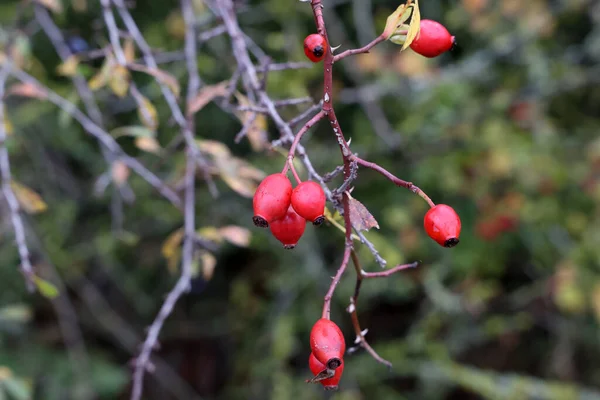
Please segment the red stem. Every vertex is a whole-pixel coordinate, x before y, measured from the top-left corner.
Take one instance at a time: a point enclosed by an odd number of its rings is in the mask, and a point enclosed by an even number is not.
[[[349,56],[363,53],[367,53],[376,45],[386,40],[386,36],[382,33],[381,35],[368,44],[360,48],[347,50],[335,56],[333,60],[334,63],[339,61]]]
[[[298,175],[292,160],[290,159],[289,158],[287,163],[291,169],[293,175],[297,183],[299,184],[302,182]]]
[[[407,189],[418,195],[422,198],[428,203],[430,207],[434,207],[435,203],[418,187],[411,182],[405,181],[397,177],[388,171],[384,168],[375,163],[370,162],[363,159],[355,155],[351,155],[351,160],[364,167],[372,169],[378,172],[396,185]]]
[[[389,277],[395,273],[401,271],[408,269],[416,268],[420,264],[417,262],[413,262],[415,263],[398,265],[397,266],[387,270],[379,272],[367,272],[361,271],[361,275],[363,279],[374,278]]]
[[[296,148],[304,134],[314,125],[319,121],[325,116],[325,112],[322,110],[304,124],[304,125],[298,132],[294,138],[294,139],[288,153],[288,160],[292,160],[295,155]]]

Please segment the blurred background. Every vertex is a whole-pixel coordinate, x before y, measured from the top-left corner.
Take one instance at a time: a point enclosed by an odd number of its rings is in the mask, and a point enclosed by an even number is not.
[[[295,251],[285,251],[269,232],[252,226],[251,197],[256,182],[240,177],[239,169],[253,167],[267,175],[281,169],[285,156],[265,148],[261,139],[234,144],[241,120],[212,102],[196,114],[196,138],[219,142],[229,148],[224,168],[214,174],[220,197],[213,199],[200,173],[196,212],[199,234],[208,243],[198,262],[192,290],[176,306],[162,331],[154,375],[147,375],[144,399],[338,399],[600,399],[600,69],[600,3],[589,0],[422,0],[421,17],[441,21],[457,39],[458,48],[436,59],[427,59],[388,43],[335,65],[336,112],[354,151],[422,188],[435,202],[452,205],[462,218],[461,245],[444,250],[426,236],[422,225],[426,202],[369,170],[360,170],[353,195],[369,208],[381,227],[366,234],[390,265],[421,260],[419,268],[384,279],[364,281],[358,306],[360,320],[372,347],[395,366],[390,371],[363,351],[348,356],[339,392],[331,393],[308,383],[309,331],[321,312],[323,296],[341,260],[344,235],[330,223],[316,229],[310,225]],[[144,181],[125,170],[109,171],[97,143],[66,113],[47,102],[10,96],[5,107],[12,133],[7,140],[13,173],[25,208],[24,221],[34,266],[47,283],[45,296],[28,294],[18,268],[19,261],[6,202],[0,202],[0,399],[129,399],[132,358],[177,276],[182,215]],[[5,41],[18,19],[17,63],[54,91],[81,106],[71,80],[75,70],[89,81],[102,69],[108,38],[99,3],[94,0],[42,0],[78,59],[70,65],[60,60],[30,3],[4,0],[0,3],[0,40]],[[169,110],[151,76],[133,75],[140,91],[155,107],[159,124],[151,141],[115,128],[140,125],[135,99],[117,96],[118,85],[100,85],[95,92],[105,126],[125,149],[176,188],[182,177],[185,160]],[[293,0],[237,1],[238,18],[255,55],[266,54],[276,63],[305,60],[301,41],[315,30],[310,5]],[[186,83],[182,51],[185,28],[177,1],[135,0],[130,11],[164,70]],[[383,28],[386,18],[400,3],[389,0],[322,0],[331,44],[345,49],[369,43]],[[272,98],[321,97],[322,71],[319,65],[269,73],[266,87]],[[207,85],[229,80],[237,67],[227,35],[217,35],[199,44],[199,74]],[[337,144],[327,123],[322,123],[303,140],[316,170],[323,174],[338,166]],[[347,308],[356,277],[350,266],[333,298],[332,317],[352,344],[354,336]],[[195,1],[200,33],[221,25],[206,3]],[[380,271],[368,249],[358,246],[359,256],[366,271]],[[273,140],[279,136],[274,124],[259,116],[257,128]],[[281,109],[289,120],[309,106],[305,104]]]

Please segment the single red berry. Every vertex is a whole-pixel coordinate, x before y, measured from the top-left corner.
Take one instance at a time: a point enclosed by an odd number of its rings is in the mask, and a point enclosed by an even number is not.
[[[306,55],[310,60],[314,62],[318,62],[322,60],[328,50],[328,45],[326,39],[322,35],[318,34],[311,34],[306,37],[304,41],[304,51]]]
[[[253,206],[254,212],[253,221],[256,226],[265,228],[269,226],[269,223],[286,215],[291,202],[292,186],[291,181],[283,174],[277,173],[268,176],[260,183],[253,197]]]
[[[345,341],[342,333],[339,327],[329,319],[321,318],[313,325],[310,336],[310,343],[311,349],[317,360],[330,369],[336,369],[341,365],[343,356],[346,349]]]
[[[455,37],[451,35],[443,25],[436,21],[424,19],[420,21],[420,30],[413,42],[411,43],[410,48],[417,53],[426,57],[431,58],[435,57],[451,49],[455,42]]]
[[[327,390],[338,390],[338,384],[342,376],[344,368],[344,363],[341,359],[341,363],[338,368],[335,369],[333,377],[320,380],[319,381],[323,386]],[[309,359],[309,367],[312,373],[315,377],[322,373],[326,374],[327,367],[316,358],[312,352],[311,353]]]
[[[427,233],[431,238],[441,245],[448,248],[453,247],[459,243],[459,239],[461,228],[461,222],[459,217],[452,207],[444,204],[438,204],[430,209],[426,214],[424,218],[424,226]]]
[[[302,217],[311,222],[315,225],[319,225],[323,223],[325,219],[324,215],[324,211],[326,199],[325,194],[322,188],[318,183],[311,181],[305,181],[301,183],[292,191],[291,204],[295,211]]]
[[[270,229],[274,237],[278,239],[283,244],[285,249],[293,249],[297,244],[304,232],[306,224],[306,220],[296,213],[290,204],[286,214],[282,218],[274,220],[270,224]]]

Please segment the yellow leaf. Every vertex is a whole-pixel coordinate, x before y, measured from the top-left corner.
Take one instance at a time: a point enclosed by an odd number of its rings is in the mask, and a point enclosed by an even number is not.
[[[129,81],[130,79],[129,72],[124,66],[120,65],[114,65],[112,70],[110,74],[108,83],[110,88],[117,96],[122,98],[126,96],[129,90]]]
[[[12,135],[14,132],[14,128],[12,122],[10,121],[6,112],[6,110],[4,107],[4,125],[5,135],[8,136]]]
[[[267,146],[268,140],[266,131],[267,127],[267,119],[265,115],[261,114],[257,114],[250,111],[245,111],[241,112],[237,112],[236,115],[244,126],[250,123],[246,135],[254,151],[258,151],[262,150]],[[243,106],[249,107],[253,105],[249,99],[238,91],[235,95],[240,105]]]
[[[406,39],[403,46],[402,45],[401,51],[407,49],[417,36],[419,32],[420,28],[420,12],[418,2],[418,0],[416,0],[412,6],[412,14],[408,32]]]
[[[187,114],[192,115],[200,110],[216,98],[227,95],[228,81],[224,81],[215,85],[206,86],[202,88],[195,98],[190,101],[187,108]]]
[[[56,298],[59,294],[59,292],[55,285],[43,279],[36,276],[34,278],[34,282],[40,294],[47,298],[51,299]]]
[[[87,0],[72,0],[72,6],[75,11],[78,12],[82,13],[86,11],[87,9]]]
[[[27,213],[31,214],[35,214],[43,212],[47,209],[47,204],[43,200],[40,195],[31,189],[15,181],[12,181],[11,184],[13,190],[20,204]]]
[[[267,130],[267,119],[265,115],[261,114],[257,114],[254,120],[248,129],[246,136],[247,136],[251,146],[254,151],[260,151],[266,148],[268,143]],[[249,116],[247,112],[248,118]]]
[[[130,174],[130,170],[125,164],[124,162],[118,160],[113,162],[111,170],[113,180],[118,186],[122,186],[127,180]]]
[[[79,64],[79,59],[76,55],[72,55],[57,67],[57,73],[60,75],[70,77],[74,76],[77,72],[77,68]]]
[[[186,26],[185,21],[180,11],[173,11],[167,16],[165,24],[166,28],[168,34],[176,39],[184,40],[186,31]]]
[[[61,13],[63,9],[62,5],[61,0],[35,0],[37,3],[47,8],[55,13]]]
[[[578,285],[577,276],[577,271],[575,265],[570,261],[565,261],[558,266],[554,278],[554,289],[553,293],[554,301],[558,308],[565,313],[576,314],[580,314],[586,309],[586,300],[582,288]]]
[[[181,250],[180,246],[184,236],[184,232],[183,228],[179,228],[168,236],[167,238],[163,243],[161,250],[163,257],[167,260],[169,272],[176,273],[178,264],[181,256]]]
[[[233,190],[244,197],[251,198],[254,194],[258,186],[251,181],[243,179],[237,176],[231,175],[221,174],[221,177],[226,184]]]
[[[144,65],[131,63],[129,66],[130,69],[140,72],[146,73],[156,78],[159,83],[167,86],[173,93],[176,97],[180,97],[180,87],[179,83],[175,77],[168,73],[162,70],[157,69],[148,67]]]
[[[201,253],[202,269],[203,277],[206,281],[210,281],[214,273],[217,261],[213,254],[206,252]]]
[[[32,84],[28,83],[19,83],[11,86],[8,90],[8,95],[12,95],[40,99],[46,99],[47,95],[46,91],[37,85]]]
[[[135,47],[134,42],[132,38],[127,38],[124,43],[123,50],[127,63],[133,63],[135,59]]]
[[[89,80],[88,85],[90,89],[94,91],[99,89],[105,86],[108,82],[114,61],[112,55],[108,54],[104,61],[102,66],[99,72],[97,73]]]
[[[158,116],[157,111],[153,104],[144,96],[139,93],[140,92],[135,92],[134,97],[138,105],[137,113],[140,120],[149,130],[155,131],[158,127]]]
[[[232,161],[238,165],[238,173],[240,177],[261,181],[267,176],[264,172],[254,167],[248,163],[244,160],[234,157]]]
[[[162,150],[157,140],[153,137],[137,137],[135,140],[135,144],[139,149],[150,153],[159,154]]]
[[[206,239],[215,242],[220,243],[224,240],[220,232],[216,227],[210,226],[208,227],[204,227],[198,230],[197,232],[199,236]]]
[[[198,140],[197,142],[199,147],[201,151],[211,155],[216,158],[227,157],[227,158],[231,156],[230,150],[227,146],[220,142],[211,140]]]
[[[403,4],[397,7],[397,8],[393,13],[388,16],[384,30],[383,34],[386,38],[386,40],[390,38],[395,32],[397,28],[407,20],[410,14],[407,10],[407,4]]]
[[[219,229],[221,236],[231,243],[236,245],[240,247],[247,247],[250,242],[251,234],[249,230],[245,228],[238,226],[231,225],[229,226],[225,226]]]

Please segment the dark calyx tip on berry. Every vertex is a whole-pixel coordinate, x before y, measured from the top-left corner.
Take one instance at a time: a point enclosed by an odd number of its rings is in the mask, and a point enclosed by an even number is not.
[[[254,216],[252,220],[253,220],[254,225],[261,228],[267,228],[269,225],[267,221],[267,220],[260,216]]]
[[[282,246],[285,248],[283,249],[291,250],[295,248],[296,246],[296,244],[288,244],[290,245],[286,245]]]
[[[455,246],[459,243],[459,239],[457,238],[451,238],[447,240],[446,240],[444,244],[444,247],[449,248],[451,248]]]
[[[319,45],[314,48],[312,52],[314,56],[319,57],[323,56],[324,52],[324,50],[323,46]]]
[[[313,225],[316,226],[322,225],[325,220],[325,217],[323,216],[319,216],[313,221]]]
[[[330,359],[329,359],[326,365],[328,369],[334,370],[341,366],[342,363],[340,359],[338,358],[332,358]]]

